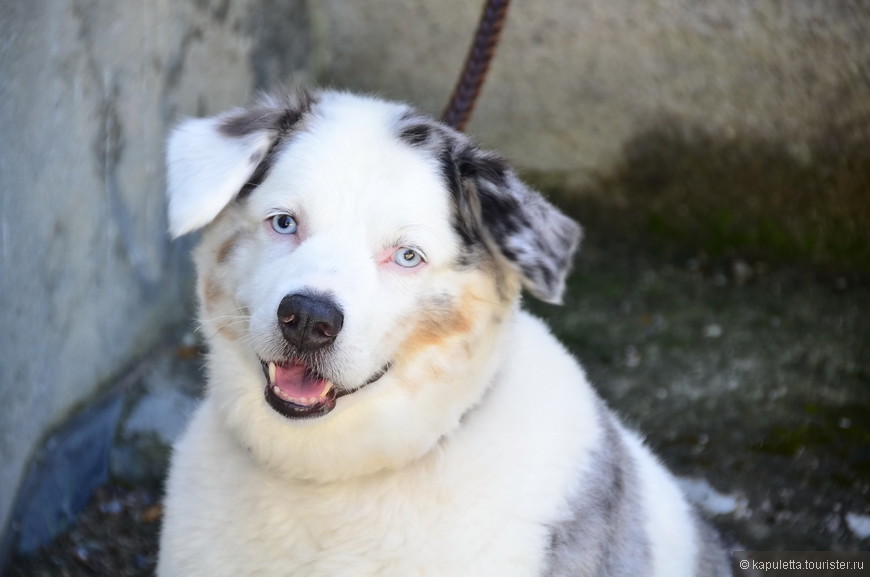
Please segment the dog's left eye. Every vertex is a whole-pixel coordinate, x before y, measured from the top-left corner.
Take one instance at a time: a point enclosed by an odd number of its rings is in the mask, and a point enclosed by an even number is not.
[[[271,217],[271,225],[274,231],[280,234],[285,235],[296,234],[298,226],[294,218],[288,214],[281,213],[283,214],[278,214]]]
[[[425,260],[422,254],[415,249],[407,247],[400,247],[394,254],[393,258],[394,262],[400,266],[407,268],[412,268],[418,266]]]

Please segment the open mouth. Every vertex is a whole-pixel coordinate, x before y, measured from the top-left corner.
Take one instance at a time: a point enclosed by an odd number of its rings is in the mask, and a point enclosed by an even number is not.
[[[266,378],[265,397],[268,404],[278,413],[288,418],[313,418],[325,415],[334,409],[338,398],[348,395],[381,378],[389,370],[391,363],[387,364],[359,387],[351,390],[339,390],[328,380],[299,360],[279,363],[260,361]]]

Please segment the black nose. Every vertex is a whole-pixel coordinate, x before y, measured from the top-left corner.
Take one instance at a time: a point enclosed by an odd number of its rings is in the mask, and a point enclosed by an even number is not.
[[[292,294],[284,297],[279,306],[277,312],[278,323],[285,339],[300,350],[312,350],[320,348],[334,341],[343,326],[343,314],[340,308],[328,297],[314,294]]]

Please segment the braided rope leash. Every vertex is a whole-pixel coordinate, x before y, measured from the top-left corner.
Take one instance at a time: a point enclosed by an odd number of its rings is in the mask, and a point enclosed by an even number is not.
[[[487,0],[475,33],[474,39],[467,56],[461,74],[442,117],[442,121],[460,131],[464,130],[473,110],[483,84],[506,18],[509,0]]]

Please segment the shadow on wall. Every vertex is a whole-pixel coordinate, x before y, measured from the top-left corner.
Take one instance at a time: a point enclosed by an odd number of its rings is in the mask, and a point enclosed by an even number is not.
[[[835,126],[805,142],[787,142],[714,134],[700,127],[662,120],[625,144],[622,161],[611,173],[599,176],[589,187],[565,191],[561,176],[530,174],[529,178],[561,201],[586,222],[596,221],[600,230],[620,229],[627,238],[651,236],[660,246],[691,247],[713,257],[740,255],[745,257],[791,263],[809,263],[839,270],[870,273],[870,122]]]

